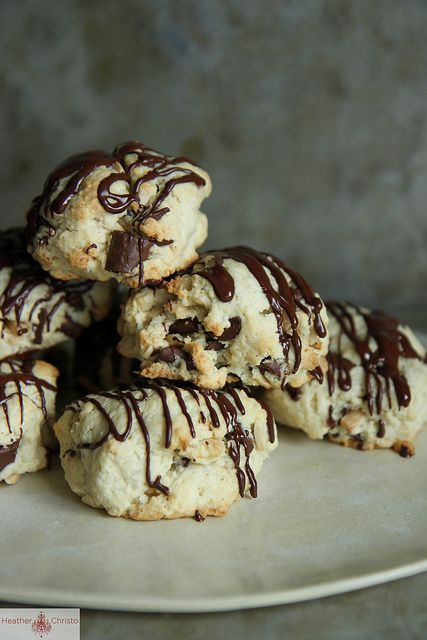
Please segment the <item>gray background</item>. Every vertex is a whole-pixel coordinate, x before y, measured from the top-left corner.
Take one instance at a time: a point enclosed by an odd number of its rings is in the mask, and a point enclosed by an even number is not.
[[[204,208],[211,218],[210,247],[244,242],[276,252],[308,277],[325,296],[343,297],[393,310],[410,319],[427,313],[427,215],[427,2],[422,0],[262,0],[72,0],[68,1],[0,0],[0,94],[2,227],[21,220],[32,197],[40,191],[46,172],[66,155],[90,147],[113,147],[118,141],[138,137],[163,151],[191,156],[211,171],[215,190]],[[426,575],[365,591],[294,606],[215,616],[145,616],[84,612],[81,619],[84,637],[153,637],[224,638],[231,634],[238,638],[390,638],[424,639],[427,626],[425,603]]]
[[[136,137],[165,152],[190,155],[211,172],[215,190],[204,208],[210,216],[210,247],[244,242],[276,253],[305,275],[325,297],[342,297],[391,310],[404,315],[427,311],[427,214],[427,2],[420,0],[286,0],[119,0],[19,1],[3,0],[0,4],[1,157],[2,227],[21,219],[32,197],[40,191],[46,173],[66,155],[83,149],[114,146],[119,141]]]

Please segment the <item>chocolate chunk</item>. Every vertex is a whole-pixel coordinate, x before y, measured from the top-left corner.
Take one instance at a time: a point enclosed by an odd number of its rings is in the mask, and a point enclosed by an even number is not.
[[[190,354],[185,351],[180,347],[175,345],[173,346],[167,347],[161,350],[157,354],[157,361],[161,361],[171,365],[174,361],[175,363],[176,358],[180,358],[184,360],[187,366],[188,370],[194,369],[194,364]]]
[[[148,256],[149,248],[149,244],[142,239],[123,231],[113,231],[105,265],[106,270],[116,273],[129,273],[143,261]]]
[[[228,341],[233,339],[240,333],[241,329],[241,321],[240,317],[235,317],[229,318],[230,326],[226,329],[223,332],[219,337],[220,340]]]
[[[174,347],[167,347],[158,352],[157,356],[157,360],[160,361],[165,362],[169,364],[173,363],[175,360],[175,352]]]
[[[177,320],[170,326],[169,331],[170,334],[176,333],[184,336],[189,335],[197,331],[198,327],[198,323],[197,318],[188,318],[184,319]]]
[[[208,350],[212,350],[219,351],[225,348],[225,345],[224,345],[216,340],[212,340],[207,343],[206,348]]]
[[[275,361],[269,361],[267,360],[260,363],[259,368],[262,374],[269,373],[278,377],[280,377],[281,373],[280,365]]]

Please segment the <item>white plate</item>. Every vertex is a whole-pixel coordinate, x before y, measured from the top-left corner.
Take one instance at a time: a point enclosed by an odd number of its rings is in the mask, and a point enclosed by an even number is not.
[[[16,602],[143,611],[214,611],[288,603],[347,591],[418,573],[427,569],[427,430],[417,438],[415,458],[405,460],[389,450],[364,453],[308,439],[300,433],[282,429],[280,446],[265,465],[259,481],[259,499],[245,499],[235,504],[224,519],[210,518],[200,524],[192,520],[141,523],[112,518],[84,505],[70,492],[59,469],[29,475],[13,486],[2,486],[0,490],[1,525],[0,548],[0,599]]]

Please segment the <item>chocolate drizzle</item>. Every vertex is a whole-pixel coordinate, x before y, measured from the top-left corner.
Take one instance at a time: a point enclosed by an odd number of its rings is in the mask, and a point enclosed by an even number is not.
[[[21,431],[21,437],[17,440],[13,441],[10,445],[0,446],[0,472],[2,472],[7,466],[15,461],[20,442],[22,435]]]
[[[366,398],[370,415],[381,413],[385,394],[391,409],[392,405],[391,389],[393,386],[399,408],[408,406],[411,399],[411,394],[408,382],[399,369],[399,358],[423,359],[413,348],[408,339],[399,329],[399,324],[398,320],[380,311],[366,312],[351,304],[342,304],[335,302],[328,302],[327,307],[328,311],[336,320],[340,328],[341,335],[345,335],[352,343],[360,358],[360,362],[365,374]],[[338,357],[333,356],[328,359],[332,362],[332,367],[338,374],[338,381],[340,388],[346,391],[351,388],[351,366],[338,350]],[[354,313],[365,320],[366,333],[362,337],[356,328],[354,320]],[[373,347],[371,341],[375,342]]]
[[[208,262],[201,270],[197,270],[197,265],[193,273],[204,278],[210,282],[218,299],[225,303],[232,300],[235,294],[234,280],[224,263],[227,258],[244,264],[257,281],[267,299],[271,311],[274,315],[276,321],[278,338],[282,347],[285,360],[289,359],[290,346],[293,345],[294,358],[293,374],[297,371],[301,363],[302,345],[298,332],[298,321],[297,310],[301,311],[313,318],[313,325],[318,336],[322,338],[326,337],[326,330],[322,322],[321,313],[323,305],[321,300],[301,276],[275,257],[244,246],[237,246],[218,251],[212,251],[205,255],[204,260]],[[284,315],[288,319],[290,334],[284,327]],[[232,319],[236,328],[241,319],[236,317]]]
[[[313,378],[317,380],[319,384],[323,383],[324,376],[322,368],[319,366],[308,372]]]
[[[58,166],[54,170],[49,176],[45,184],[42,196],[44,203],[44,214],[49,216],[48,208],[50,203],[50,209],[53,214],[63,214],[65,210],[70,203],[72,198],[77,194],[82,185],[83,181],[97,169],[102,168],[114,167],[116,163],[116,159],[105,152],[101,150],[96,150],[73,155],[64,161]],[[50,202],[51,198],[60,186],[60,181],[67,179],[65,184],[60,189],[54,200]]]
[[[84,310],[85,302],[83,296],[89,292],[93,286],[93,281],[60,281],[54,279],[35,262],[27,252],[25,246],[23,229],[11,229],[0,233],[0,269],[10,269],[9,278],[5,288],[0,295],[0,339],[4,336],[5,329],[9,321],[17,325],[18,334],[26,333],[29,329],[21,324],[24,309],[26,317],[25,322],[31,323],[33,336],[32,341],[35,345],[41,345],[43,341],[43,335],[45,331],[50,331],[53,318],[59,309],[64,305],[79,311]],[[66,320],[60,329],[65,335],[74,337],[82,331],[83,327],[66,314]],[[31,295],[37,287],[43,287],[43,296],[31,302],[31,306],[28,310],[26,306]],[[50,302],[52,306],[48,309]]]
[[[329,395],[333,396],[336,383],[342,391],[349,391],[352,386],[351,370],[357,365],[343,356],[341,349],[342,336],[350,340],[360,359],[360,364],[363,368],[366,394],[366,402],[370,416],[381,415],[386,397],[388,408],[393,406],[392,388],[399,408],[409,406],[411,399],[411,393],[409,385],[399,366],[399,358],[409,358],[423,360],[422,356],[415,351],[406,335],[400,331],[398,320],[380,311],[369,312],[349,303],[328,302],[326,306],[329,314],[335,319],[339,327],[339,334],[337,338],[337,348],[335,352],[330,352],[327,357],[329,367],[327,377]],[[382,438],[385,434],[385,423],[381,418],[378,424],[377,437]],[[355,317],[363,319],[364,331],[356,327]],[[334,427],[336,423],[332,418],[332,411],[330,407],[328,423]]]
[[[343,356],[339,353],[335,353],[329,352],[327,356],[328,367],[327,376],[328,389],[330,397],[334,393],[336,382],[337,381],[339,388],[344,391],[350,390],[352,385],[351,375],[351,371],[355,365],[353,362]]]
[[[378,424],[377,435],[378,438],[383,438],[385,435],[385,424],[383,420],[379,420]]]
[[[150,433],[143,416],[142,407],[148,396],[147,391],[151,390],[159,396],[162,406],[165,428],[165,448],[170,448],[173,434],[173,421],[169,408],[167,391],[172,391],[176,398],[181,411],[187,422],[191,436],[196,437],[195,427],[186,403],[186,395],[191,395],[200,408],[202,400],[215,428],[221,427],[221,415],[225,423],[227,431],[225,438],[228,453],[235,467],[240,496],[244,496],[247,481],[250,494],[255,498],[257,494],[257,484],[250,462],[250,455],[254,447],[253,439],[250,433],[243,428],[239,421],[239,415],[245,415],[244,406],[238,392],[233,388],[228,386],[224,388],[225,393],[206,389],[196,389],[185,383],[179,384],[165,381],[160,385],[153,382],[146,381],[137,383],[128,389],[117,389],[110,391],[101,392],[96,396],[88,396],[68,407],[77,414],[84,402],[91,403],[105,419],[107,430],[103,437],[95,443],[87,444],[81,443],[77,448],[93,450],[101,446],[111,437],[121,442],[127,440],[135,418],[141,429],[146,448],[146,484],[151,489],[169,496],[169,488],[162,483],[160,475],[153,479],[151,469],[151,454]],[[102,402],[103,398],[118,401],[124,406],[126,414],[126,425],[123,432],[119,432],[115,423]],[[267,406],[261,401],[262,408],[266,411],[266,422],[270,442],[274,442],[275,436],[274,420]],[[244,456],[244,472],[241,466],[242,449]],[[241,392],[249,396],[249,392],[243,388]],[[185,467],[190,463],[186,462]]]
[[[20,409],[20,424],[22,425],[24,421],[24,397],[26,396],[25,387],[34,387],[38,393],[39,405],[46,419],[47,413],[46,398],[45,394],[46,390],[56,391],[56,386],[38,377],[33,371],[35,363],[31,360],[20,361],[12,360],[5,360],[0,363],[0,405],[9,433],[13,434],[13,428],[10,417],[8,404],[12,398],[17,397]],[[6,466],[15,460],[22,434],[22,426],[20,438],[12,442],[8,445],[0,447],[0,472]]]
[[[219,253],[214,253],[214,262],[208,267],[197,272],[197,275],[206,279],[211,284],[218,299],[223,302],[228,302],[233,299],[235,291],[234,280],[231,275],[223,265],[223,258],[224,256]]]
[[[80,188],[84,180],[97,169],[102,167],[106,168],[112,167],[117,163],[115,158],[101,150],[95,150],[71,156],[56,167],[49,175],[45,183],[42,194],[34,199],[28,215],[27,236],[27,243],[31,243],[41,226],[47,227],[47,235],[40,240],[41,244],[47,244],[50,236],[55,235],[55,231],[48,220],[55,215],[61,215]]]
[[[55,216],[62,215],[74,196],[78,193],[84,180],[99,168],[111,169],[111,173],[100,181],[97,191],[98,201],[105,211],[111,214],[127,214],[130,218],[130,231],[122,232],[116,230],[113,234],[107,256],[105,269],[117,273],[131,273],[138,265],[139,271],[139,287],[144,283],[143,267],[153,245],[163,246],[172,243],[173,239],[160,241],[144,233],[143,227],[149,218],[158,220],[171,210],[164,203],[177,185],[188,183],[201,187],[206,184],[203,177],[191,169],[180,166],[185,163],[195,164],[186,158],[165,156],[149,148],[140,142],[131,141],[119,145],[111,154],[98,150],[72,156],[59,165],[48,177],[42,195],[34,199],[32,207],[28,215],[27,239],[30,245],[42,225],[52,230],[38,242],[46,245],[49,241],[49,235],[56,233],[49,221]],[[149,205],[142,203],[140,197],[140,190],[143,185],[158,180],[158,193]],[[122,186],[126,184],[126,193],[122,194],[116,192],[114,186]],[[142,176],[136,177],[135,172],[140,173],[141,169],[146,171]]]

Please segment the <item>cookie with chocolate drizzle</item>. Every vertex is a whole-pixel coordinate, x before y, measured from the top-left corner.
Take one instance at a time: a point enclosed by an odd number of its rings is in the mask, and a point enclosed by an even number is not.
[[[46,180],[42,194],[35,198],[28,215],[27,238],[29,249],[37,261],[57,279],[85,278],[103,281],[113,278],[133,288],[156,282],[178,270],[186,267],[197,259],[197,249],[207,237],[207,218],[200,210],[201,203],[211,192],[211,183],[208,174],[187,158],[166,156],[139,142],[132,141],[121,144],[111,153],[98,150],[81,153],[67,159],[52,171]]]
[[[363,450],[378,448],[392,448],[405,458],[414,454],[413,439],[426,423],[425,408],[427,401],[427,367],[425,350],[408,327],[401,325],[398,320],[380,311],[371,311],[348,303],[330,302],[326,304],[329,316],[330,348],[327,358],[328,367],[325,375],[319,370],[311,372],[313,379],[295,394],[295,390],[287,387],[282,391],[267,391],[264,398],[271,407],[278,422],[304,430],[311,438],[326,438],[333,442]]]
[[[113,295],[114,287],[111,283],[97,283],[88,280],[66,282],[55,280],[36,263],[26,250],[24,230],[19,228],[0,232],[0,360],[19,354],[44,349],[78,336],[92,321],[101,319],[108,313]]]
[[[200,519],[209,515],[222,516],[239,496],[257,496],[257,476],[266,457],[277,445],[276,427],[269,409],[246,390],[228,387],[221,391],[198,389],[183,383],[141,381],[134,385],[86,396],[68,407],[54,427],[60,444],[61,459],[67,481],[73,491],[92,507],[104,508],[110,515],[127,517],[137,520],[155,520],[165,518],[193,517],[197,512]]]
[[[123,355],[141,360],[141,375],[151,378],[164,377],[191,381],[200,387],[221,388],[228,382],[240,381],[244,384],[265,387],[280,387],[287,383],[296,388],[311,378],[309,371],[320,369],[328,348],[327,317],[322,301],[301,275],[273,256],[247,247],[239,246],[204,254],[188,271],[165,281],[161,287],[132,292],[123,310],[118,326],[122,337],[118,349]]]
[[[0,362],[0,480],[10,484],[16,482],[22,474],[43,469],[47,464],[47,453],[46,445],[50,437],[48,430],[55,417],[55,406],[57,369],[46,362],[27,359],[23,361],[15,360],[4,360]]]

